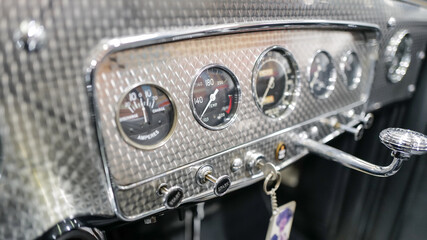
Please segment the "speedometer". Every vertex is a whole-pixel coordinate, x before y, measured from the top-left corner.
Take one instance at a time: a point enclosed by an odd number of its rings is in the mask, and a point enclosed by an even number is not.
[[[169,95],[166,90],[156,85],[150,84],[139,84],[125,93],[120,99],[116,115],[116,121],[119,131],[126,142],[133,146],[141,149],[150,150],[158,147],[165,143],[170,137],[176,124],[177,112],[173,104]]]
[[[296,97],[299,93],[299,71],[296,62],[291,54],[283,48],[275,46],[264,51],[256,62],[252,77],[252,85],[255,102],[260,111],[269,117],[276,118],[283,116],[287,111],[293,109]]]
[[[213,130],[217,130],[225,128],[234,120],[237,109],[240,96],[240,88],[236,76],[226,67],[218,65],[209,65],[203,69],[197,76],[193,83],[191,91],[191,99],[190,103],[195,119],[204,127]]]

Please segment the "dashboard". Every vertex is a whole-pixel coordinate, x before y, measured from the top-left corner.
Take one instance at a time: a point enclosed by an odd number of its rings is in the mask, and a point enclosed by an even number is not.
[[[241,1],[101,1],[97,2],[65,1],[34,3],[22,0],[2,2],[4,14],[0,20],[0,125],[0,239],[61,239],[74,230],[84,232],[80,239],[107,239],[102,233],[108,226],[147,221],[177,209],[235,194],[262,181],[266,176],[262,166],[271,166],[277,171],[283,171],[301,162],[311,152],[300,144],[300,139],[309,139],[321,144],[326,144],[349,134],[357,141],[373,124],[372,114],[400,102],[408,101],[417,94],[427,43],[427,10],[420,4],[395,1],[269,1],[265,2]]]
[[[295,22],[291,23],[262,24],[220,27],[203,32],[170,34],[149,39],[114,39],[100,45],[100,49],[105,53],[89,71],[91,92],[106,163],[116,199],[117,210],[125,220],[143,217],[163,209],[162,200],[156,193],[160,185],[177,186],[183,189],[183,202],[214,196],[213,184],[198,184],[196,175],[199,168],[209,165],[216,176],[228,176],[230,180],[225,182],[235,189],[261,178],[262,174],[247,168],[251,160],[247,155],[255,151],[281,168],[298,159],[303,153],[294,147],[290,134],[309,129],[313,131],[317,140],[332,138],[337,130],[331,125],[318,123],[329,117],[339,118],[341,124],[351,127],[357,122],[357,116],[364,116],[375,64],[377,60],[379,31],[377,27],[350,23]],[[279,144],[284,146],[286,154],[279,159],[275,155]],[[152,44],[157,41],[163,44]]]

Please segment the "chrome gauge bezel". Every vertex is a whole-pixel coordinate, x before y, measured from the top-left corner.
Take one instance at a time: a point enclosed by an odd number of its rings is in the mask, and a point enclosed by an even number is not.
[[[315,52],[313,56],[309,61],[307,68],[307,83],[308,81],[310,91],[313,96],[318,99],[327,99],[333,92],[335,88],[335,85],[337,81],[337,72],[334,60],[330,54],[325,50],[320,49]],[[311,68],[314,61],[318,54],[321,54],[319,53],[324,53],[327,57],[333,66],[332,73],[329,79],[330,84],[328,85],[327,90],[324,94],[320,95],[316,94],[310,85],[311,81],[310,78]]]
[[[342,56],[340,60],[340,64],[339,64],[342,77],[343,80],[348,90],[355,90],[359,85],[361,81],[362,77],[362,72],[363,72],[360,59],[358,55],[355,51],[351,50],[347,50]],[[346,76],[345,69],[346,63],[350,55],[354,55],[357,58],[358,62],[357,71],[356,76],[352,79],[348,79],[347,74]]]
[[[235,120],[237,118],[239,106],[241,99],[241,90],[238,78],[237,77],[232,71],[225,66],[220,64],[214,63],[215,64],[210,64],[205,66],[198,71],[197,72],[193,78],[192,83],[190,89],[190,95],[189,100],[190,108],[196,121],[203,127],[210,130],[216,131],[224,129],[231,125]],[[229,121],[223,125],[219,126],[211,126],[203,122],[198,115],[193,100],[194,87],[198,78],[198,77],[206,70],[211,68],[219,68],[225,71],[231,78],[236,86],[237,92],[236,111]]]
[[[301,77],[299,68],[297,63],[293,55],[288,50],[281,46],[275,45],[264,50],[257,59],[254,65],[252,72],[252,84],[251,82],[252,90],[252,96],[254,100],[256,106],[261,113],[265,116],[272,119],[282,119],[289,115],[295,108],[298,98],[301,93]],[[283,113],[277,117],[271,116],[265,113],[259,103],[256,88],[257,77],[259,70],[260,65],[267,53],[271,51],[276,51],[281,52],[284,57],[290,62],[292,68],[295,73],[295,88],[292,93],[292,99]],[[284,89],[284,93],[287,91]]]
[[[116,105],[115,116],[115,122],[121,136],[125,142],[134,147],[143,150],[153,150],[162,146],[170,139],[173,134],[177,124],[178,117],[178,113],[177,106],[169,92],[164,88],[156,83],[150,82],[145,82],[141,83],[137,83],[130,86],[126,88],[123,92]],[[122,127],[120,123],[119,118],[120,107],[124,99],[129,93],[131,90],[144,85],[150,85],[159,89],[166,95],[171,103],[173,110],[174,119],[171,127],[167,135],[159,142],[155,144],[149,145],[145,145],[139,144],[135,142],[127,136]]]
[[[401,81],[406,74],[411,62],[412,54],[412,50],[413,40],[411,35],[408,30],[400,30],[393,35],[389,41],[384,54],[386,74],[388,80],[392,83],[397,83]],[[404,40],[407,36],[410,40],[409,51],[404,54],[398,64],[398,68],[397,68],[392,72],[390,72],[390,68],[393,60],[396,56],[397,51],[400,45],[404,43]]]

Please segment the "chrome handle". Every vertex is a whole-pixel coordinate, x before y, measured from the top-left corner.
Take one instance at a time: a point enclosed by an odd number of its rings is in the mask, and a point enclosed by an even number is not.
[[[427,152],[427,136],[423,134],[413,131],[405,129],[397,128],[389,128],[382,131],[379,136],[380,140],[386,147],[390,149],[394,152],[398,152],[409,156],[412,155],[421,155]]]
[[[326,158],[327,159],[340,163],[345,166],[367,174],[379,177],[387,177],[395,174],[400,168],[404,160],[408,160],[410,156],[414,154],[419,155],[423,154],[427,152],[427,138],[425,135],[409,130],[388,128],[384,130],[380,133],[380,138],[383,144],[393,151],[392,152],[393,160],[391,164],[387,166],[379,166],[365,161],[342,151],[311,139],[298,137],[293,140],[295,144],[306,148],[310,152]]]

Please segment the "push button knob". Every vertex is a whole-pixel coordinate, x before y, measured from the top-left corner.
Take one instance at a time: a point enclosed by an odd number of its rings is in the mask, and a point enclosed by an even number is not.
[[[166,184],[161,184],[159,187],[158,191],[158,195],[163,196],[163,204],[166,208],[167,209],[173,209],[178,207],[181,203],[183,199],[184,195],[183,189],[182,188],[178,186],[174,186],[170,188],[168,188]]]
[[[231,185],[231,181],[228,175],[223,175],[217,178],[212,175],[213,173],[213,168],[207,165],[202,167],[197,171],[196,178],[198,183],[202,185],[208,183],[206,182],[210,182],[214,184],[214,186],[213,190],[215,195],[217,196],[221,196],[225,194]]]

